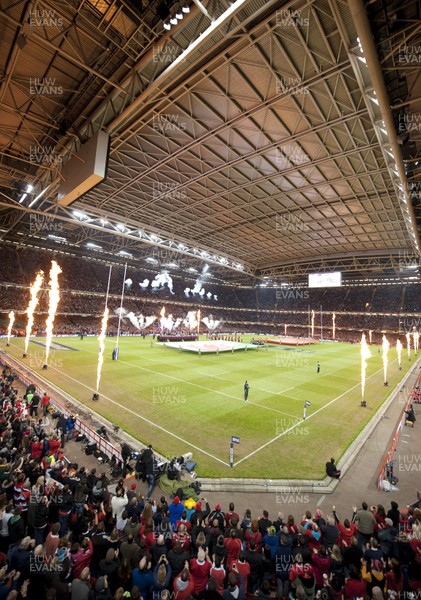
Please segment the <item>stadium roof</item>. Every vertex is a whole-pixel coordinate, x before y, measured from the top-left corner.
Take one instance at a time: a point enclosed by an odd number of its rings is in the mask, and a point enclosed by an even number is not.
[[[421,143],[421,1],[415,0],[315,0],[288,2],[281,0],[118,0],[0,1],[0,233],[2,242],[53,248],[81,255],[99,254],[135,264],[199,267],[206,259],[226,281],[250,282],[250,277],[270,277],[275,282],[300,280],[307,272],[341,270],[352,276],[399,275],[419,262],[421,211],[420,147]],[[110,133],[111,141],[107,179],[66,207],[57,200],[65,163],[99,130]]]

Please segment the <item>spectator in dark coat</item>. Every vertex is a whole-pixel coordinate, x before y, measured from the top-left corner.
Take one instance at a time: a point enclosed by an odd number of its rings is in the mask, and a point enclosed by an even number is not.
[[[101,560],[99,564],[99,574],[107,577],[107,582],[112,593],[114,593],[118,586],[118,581],[117,572],[120,565],[120,561],[118,555],[114,549],[109,548],[106,555],[105,559]]]
[[[172,549],[169,551],[167,556],[170,567],[171,567],[172,575],[174,578],[181,573],[185,565],[185,562],[189,560],[190,556],[190,553],[184,550],[181,542],[177,541]]]
[[[232,564],[233,572],[229,573],[228,578],[228,585],[224,592],[223,596],[223,600],[245,600],[245,584],[244,579],[238,571],[235,563]]]
[[[257,590],[260,585],[263,572],[263,562],[262,555],[256,551],[256,544],[254,539],[250,539],[249,548],[246,552],[246,560],[250,565],[250,572],[248,580],[248,587],[250,592],[253,593]]]
[[[167,555],[167,547],[165,541],[164,535],[161,534],[157,537],[156,542],[152,543],[150,547],[150,552],[152,560],[152,564],[154,565],[158,563],[161,556],[163,555]]]
[[[337,544],[340,532],[338,527],[336,526],[334,517],[329,515],[326,520],[326,524],[320,524],[319,526],[321,533],[322,531],[322,536],[323,544],[326,548],[331,550],[335,544]]]
[[[288,542],[287,536],[285,534],[281,534],[280,539],[280,544],[276,549],[273,558],[274,566],[277,582],[277,592],[279,598],[287,598],[289,594],[289,572],[294,560],[292,549]]]
[[[12,516],[8,522],[9,542],[10,546],[9,547],[14,545],[24,538],[25,534],[25,525],[23,520],[21,516],[21,511],[20,507],[16,507],[13,512]]]
[[[264,510],[263,512],[263,516],[258,520],[258,524],[259,530],[262,536],[265,536],[268,530],[268,528],[272,526],[272,522],[269,518],[268,519],[269,515],[268,511]]]
[[[385,522],[386,528],[379,531],[378,533],[378,537],[382,554],[385,559],[392,558],[394,555],[394,551],[395,539],[397,538],[398,532],[397,528],[394,527],[393,522],[390,518],[386,518]]]
[[[89,595],[89,600],[112,600],[112,593],[109,587],[108,588],[108,583],[107,576],[102,576],[97,579],[94,587],[91,591]]]
[[[398,505],[395,501],[391,501],[391,508],[387,513],[386,517],[392,520],[394,528],[398,528],[399,524],[400,517],[400,513]]]

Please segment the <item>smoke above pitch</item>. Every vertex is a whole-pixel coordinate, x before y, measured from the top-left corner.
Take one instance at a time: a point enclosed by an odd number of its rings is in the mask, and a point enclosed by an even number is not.
[[[202,321],[210,331],[216,330],[219,325],[222,325],[222,321],[218,320],[214,320],[212,315],[207,316],[209,317],[203,317]]]
[[[153,316],[145,316],[142,314],[136,314],[131,311],[127,311],[127,309],[121,308],[123,309],[117,308],[114,312],[123,319],[129,320],[132,325],[139,330],[145,329],[155,321],[157,317],[152,315]]]
[[[189,298],[191,294],[192,297],[198,296],[202,298],[206,295],[209,300],[212,298],[212,293],[205,290],[204,285],[205,281],[209,274],[209,265],[205,264],[203,268],[201,273],[196,280],[193,288],[186,287],[184,291],[185,296]],[[213,295],[214,300],[218,300],[217,295]]]

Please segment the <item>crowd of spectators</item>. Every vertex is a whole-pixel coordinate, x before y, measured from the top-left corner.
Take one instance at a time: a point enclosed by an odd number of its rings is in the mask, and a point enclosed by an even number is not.
[[[73,436],[72,417],[59,417],[53,430],[48,396],[37,396],[35,386],[28,386],[24,395],[20,394],[12,372],[5,366],[1,379],[0,433],[2,440],[0,455],[0,599],[103,600],[130,598],[148,600],[245,600],[254,596],[260,599],[337,600],[373,599],[417,597],[421,589],[421,510],[414,506],[402,512],[393,500],[387,513],[383,506],[353,506],[349,515],[338,515],[334,506],[330,514],[307,511],[304,515],[247,511],[240,517],[231,501],[227,507],[215,504],[213,509],[205,498],[199,499],[161,496],[159,501],[145,499],[138,488],[142,484],[119,481],[111,487],[108,476],[80,465],[70,465],[64,460],[65,446]]]
[[[288,324],[288,335],[308,336],[309,320],[309,307],[315,310],[315,337],[332,338],[332,311],[336,312],[336,338],[346,341],[358,341],[362,330],[385,331],[389,334],[404,333],[418,327],[419,295],[420,285],[410,284],[383,286],[368,286],[315,289],[286,287],[275,289],[268,287],[235,287],[204,283],[205,287],[212,291],[212,299],[184,293],[185,286],[193,287],[194,280],[184,279],[173,274],[174,294],[165,286],[161,290],[142,289],[138,284],[146,278],[152,279],[155,274],[145,270],[131,275],[132,284],[125,288],[124,308],[135,315],[156,316],[156,321],[145,333],[155,333],[159,327],[159,317],[162,306],[176,319],[184,319],[189,311],[201,309],[202,317],[212,315],[213,319],[220,321],[219,331],[231,333],[236,331],[280,335]],[[109,270],[105,264],[60,254],[55,257],[64,271],[60,276],[61,296],[57,318],[57,333],[79,332],[98,333],[104,306],[104,292],[107,287]],[[49,252],[4,246],[2,250],[2,264],[0,280],[0,325],[4,331],[7,326],[7,314],[11,309],[16,312],[15,334],[24,330],[26,320],[24,315],[28,302],[28,288],[38,269],[43,269],[47,275],[53,255]],[[117,329],[117,319],[124,268],[115,266],[112,272],[108,305],[110,310],[110,333]],[[45,288],[40,294],[35,328],[42,333],[48,308],[48,293]],[[123,319],[122,333],[135,333],[139,331],[128,319]],[[323,333],[321,329],[321,312],[323,312]],[[206,326],[202,324],[202,332],[206,331]],[[185,326],[181,322],[180,331]]]

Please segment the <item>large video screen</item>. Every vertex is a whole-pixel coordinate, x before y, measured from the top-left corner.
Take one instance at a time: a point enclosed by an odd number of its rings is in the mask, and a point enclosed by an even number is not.
[[[329,273],[317,273],[309,274],[309,288],[337,287],[342,285],[342,272],[331,272]]]

